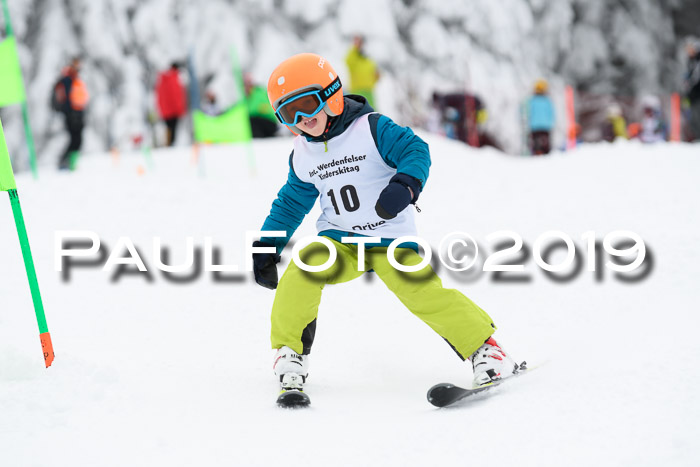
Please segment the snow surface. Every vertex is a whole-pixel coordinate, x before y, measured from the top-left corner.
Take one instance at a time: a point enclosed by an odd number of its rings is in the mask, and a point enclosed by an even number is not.
[[[645,281],[624,283],[606,269],[600,282],[585,270],[566,284],[552,282],[529,259],[525,264],[529,283],[496,283],[485,273],[471,279],[439,270],[445,285],[458,288],[491,313],[500,328],[496,336],[511,355],[541,368],[497,390],[498,394],[467,407],[437,410],[425,401],[426,389],[440,381],[470,384],[471,371],[437,335],[403,308],[376,278],[327,287],[324,293],[307,390],[313,401],[309,410],[291,411],[275,407],[277,384],[271,370],[273,352],[269,347],[269,311],[275,294],[254,284],[250,273],[241,273],[237,282],[217,283],[207,274],[188,284],[169,283],[154,266],[152,241],[158,235],[172,251],[172,264],[184,260],[187,235],[201,246],[206,235],[223,250],[223,263],[244,265],[245,230],[258,230],[286,176],[290,138],[254,142],[255,174],[245,147],[206,147],[197,166],[189,149],[158,150],[151,163],[139,153],[123,153],[117,161],[103,155],[86,157],[75,173],[42,172],[38,182],[23,173],[17,180],[56,355],[52,368],[44,369],[30,295],[8,202],[0,202],[2,258],[0,285],[0,466],[270,466],[274,465],[333,466],[515,465],[520,466],[697,466],[700,408],[697,390],[700,380],[697,302],[700,255],[697,206],[700,163],[698,145],[642,145],[632,142],[592,145],[542,158],[518,158],[425,135],[434,157],[431,176],[420,200],[419,234],[435,247],[446,233],[463,229],[488,248],[487,234],[504,229],[518,232],[529,246],[545,231],[556,229],[568,233],[580,247],[583,232],[594,230],[599,238],[621,228],[638,232],[654,255],[654,268]],[[69,283],[54,268],[54,235],[58,230],[92,230],[112,249],[122,235],[132,239],[153,275],[150,283],[143,274],[123,275],[115,283],[99,267],[72,269]],[[315,232],[316,207],[296,234],[297,239]],[[281,268],[290,260],[286,250]]]

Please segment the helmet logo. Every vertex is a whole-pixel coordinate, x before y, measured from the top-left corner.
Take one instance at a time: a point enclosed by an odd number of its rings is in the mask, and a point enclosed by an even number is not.
[[[324,94],[326,98],[330,97],[333,93],[337,91],[341,86],[341,84],[339,80],[337,80],[324,90]]]
[[[284,76],[280,76],[277,81],[277,84],[281,86],[282,85],[285,83],[285,78]]]
[[[322,69],[325,63],[325,59],[322,57],[319,58],[318,66]]]

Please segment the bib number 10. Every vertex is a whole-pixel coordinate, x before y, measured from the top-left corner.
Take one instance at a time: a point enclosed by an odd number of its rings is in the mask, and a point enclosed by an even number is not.
[[[353,212],[359,209],[360,203],[355,187],[351,185],[346,185],[339,189],[340,197],[344,210],[348,212]],[[333,188],[327,194],[337,215],[341,214]]]

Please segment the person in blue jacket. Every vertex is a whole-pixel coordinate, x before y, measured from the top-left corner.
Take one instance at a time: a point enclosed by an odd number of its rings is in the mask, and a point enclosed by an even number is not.
[[[527,114],[529,130],[529,142],[531,154],[536,155],[549,154],[551,146],[551,132],[555,124],[555,118],[554,107],[551,98],[547,95],[548,91],[548,84],[546,80],[541,79],[536,81],[534,88],[534,95],[527,100]]]
[[[490,316],[456,289],[445,289],[429,265],[417,272],[405,273],[393,267],[387,257],[387,247],[396,238],[416,235],[413,207],[426,184],[430,165],[429,146],[409,129],[399,126],[386,116],[374,112],[363,96],[343,94],[341,80],[327,60],[315,54],[306,53],[293,56],[283,62],[273,71],[268,83],[268,96],[278,120],[297,135],[290,158],[288,180],[279,192],[262,227],[263,231],[283,231],[283,236],[266,236],[254,243],[253,265],[255,280],[261,286],[276,290],[271,319],[271,347],[277,350],[273,369],[284,391],[301,391],[308,372],[308,357],[314,340],[319,305],[324,285],[350,281],[372,269],[402,303],[447,341],[462,359],[470,359],[474,370],[474,385],[480,385],[517,372],[518,367],[491,336],[496,329]],[[320,245],[315,242],[302,249],[298,255],[305,265],[322,266],[330,259],[331,249],[337,251],[337,258],[328,269],[309,273],[291,261],[279,283],[276,265],[284,248],[297,228],[319,198],[322,212],[317,222]],[[423,262],[414,243],[405,243],[396,251],[402,265],[415,266]],[[357,341],[347,343],[349,347],[364,345],[359,329]]]

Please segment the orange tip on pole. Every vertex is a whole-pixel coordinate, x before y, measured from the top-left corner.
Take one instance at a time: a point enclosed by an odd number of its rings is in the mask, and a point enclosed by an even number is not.
[[[192,163],[193,165],[197,165],[199,160],[200,151],[200,147],[198,143],[194,143],[192,147]]]
[[[110,152],[112,157],[112,160],[114,165],[117,166],[119,162],[119,151],[117,147],[113,147]]]
[[[565,92],[567,119],[568,120],[567,125],[568,129],[567,134],[567,151],[575,148],[577,143],[576,134],[575,101],[573,86],[566,86]]]
[[[54,352],[51,339],[49,331],[44,333],[40,334],[40,336],[46,368],[50,367],[54,359]]]

